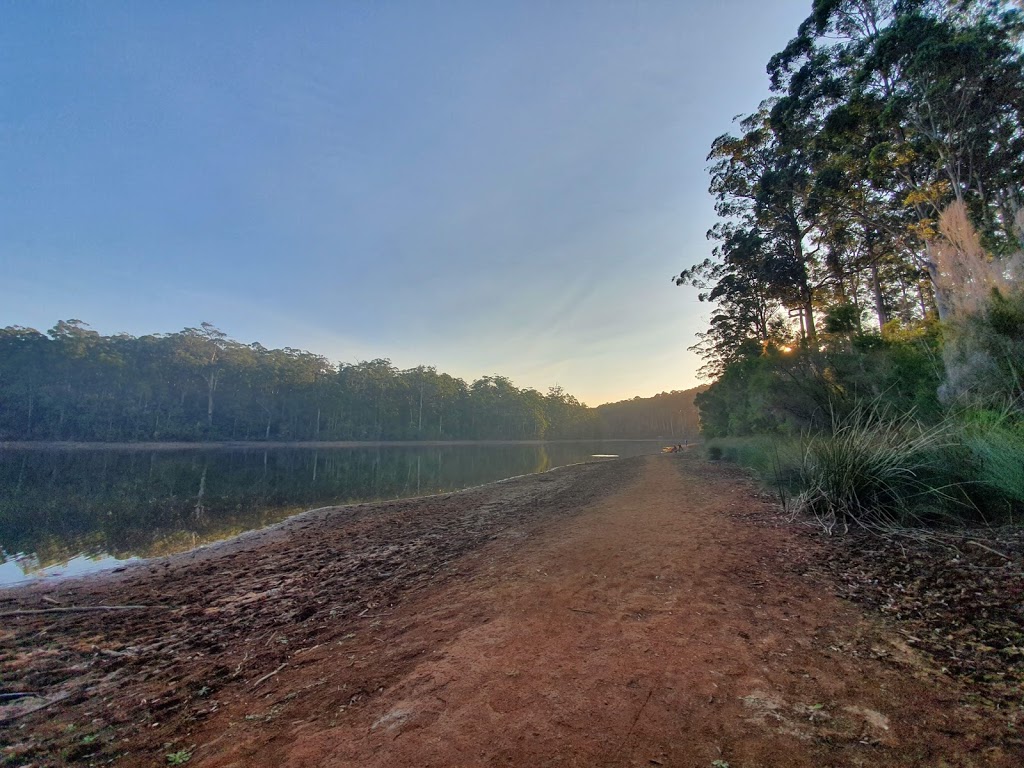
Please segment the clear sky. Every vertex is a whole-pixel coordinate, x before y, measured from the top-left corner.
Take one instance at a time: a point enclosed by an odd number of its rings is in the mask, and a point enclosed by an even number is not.
[[[59,319],[79,318],[104,334],[170,332],[208,320],[239,341],[307,349],[339,362],[388,357],[402,369],[423,363],[468,380],[496,372],[538,390],[557,384],[591,404],[693,386],[699,361],[688,351],[710,310],[669,278],[710,253],[703,233],[715,222],[704,161],[712,140],[767,95],[766,60],[793,36],[811,0],[505,1],[193,2],[56,2],[0,0],[0,326],[18,324],[47,330]]]

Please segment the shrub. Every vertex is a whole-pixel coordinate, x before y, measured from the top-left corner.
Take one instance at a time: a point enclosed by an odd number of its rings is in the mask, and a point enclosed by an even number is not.
[[[715,460],[723,459],[743,466],[751,470],[764,485],[773,489],[777,492],[784,507],[788,507],[788,500],[798,487],[802,453],[797,439],[778,436],[763,436],[746,438],[716,438],[709,442],[707,449],[708,457]]]
[[[930,512],[936,512],[953,500],[947,486],[934,483],[940,473],[939,450],[951,444],[950,428],[944,424],[929,428],[922,427],[911,414],[896,415],[876,401],[871,404],[859,406],[845,417],[833,416],[830,432],[807,439],[800,478],[803,489],[796,500],[796,511],[810,515],[828,532],[846,532],[852,527],[881,531],[904,526]]]
[[[977,410],[960,415],[961,442],[966,452],[971,474],[988,492],[984,507],[999,506],[995,511],[1000,516],[1015,509],[1024,509],[1024,422],[1010,406],[999,410]]]

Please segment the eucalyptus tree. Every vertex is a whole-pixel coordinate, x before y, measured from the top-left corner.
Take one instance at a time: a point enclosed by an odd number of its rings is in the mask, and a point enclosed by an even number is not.
[[[1013,215],[1023,202],[1019,181],[1024,170],[1024,74],[1019,40],[1021,13],[1001,3],[941,3],[924,0],[815,0],[811,15],[801,24],[796,37],[769,64],[773,87],[785,103],[789,122],[817,128],[812,134],[821,147],[818,172],[822,191],[851,193],[831,197],[847,206],[849,212],[917,258],[936,284],[937,268],[932,252],[937,214],[952,200],[965,201],[988,244],[996,250],[1012,250],[1016,245],[1011,226]],[[937,310],[944,316],[947,304],[940,292],[936,297]],[[914,247],[907,250],[905,234],[910,234]],[[842,138],[850,142],[845,148],[836,144]]]
[[[711,326],[696,347],[708,364],[705,372],[715,375],[739,355],[782,342],[786,334],[785,310],[799,317],[801,338],[811,349],[817,346],[816,314],[821,278],[817,257],[820,248],[809,154],[792,125],[786,125],[777,118],[778,101],[766,101],[756,113],[740,121],[742,136],[724,134],[716,139],[707,160],[712,161],[710,191],[716,198],[715,208],[722,221],[708,232],[708,239],[717,242],[712,257],[685,270],[675,278],[677,285],[690,284],[702,289],[698,298],[718,304]]]
[[[757,231],[734,222],[722,222],[709,232],[709,238],[720,240],[714,251],[715,260],[709,259],[684,271],[675,278],[677,285],[690,284],[700,289],[698,297],[701,302],[714,302],[717,308],[711,317],[708,330],[698,334],[698,343],[691,348],[700,354],[705,361],[700,373],[710,378],[719,376],[730,363],[750,354],[758,354],[767,346],[784,344],[788,339],[788,330],[782,303],[778,298],[763,258],[763,242]]]
[[[407,414],[402,432],[403,437],[419,439],[433,438],[441,439],[448,435],[457,434],[461,423],[461,413],[467,390],[465,382],[443,373],[438,373],[434,366],[420,366],[400,372],[400,376],[406,383],[403,389],[405,395]]]
[[[0,433],[19,434],[32,438],[39,428],[37,413],[41,394],[48,380],[48,369],[50,358],[50,338],[34,329],[21,326],[12,326],[0,329],[0,400],[4,405],[0,410]]]
[[[547,430],[544,436],[548,438],[578,438],[595,436],[600,432],[596,411],[589,408],[558,385],[550,387],[544,398],[543,405]]]
[[[382,358],[351,364],[341,364],[337,376],[342,395],[340,404],[343,412],[341,420],[346,437],[357,439],[382,439],[387,425],[397,405],[393,396],[396,386],[398,371],[389,359]]]
[[[180,364],[188,371],[199,377],[205,385],[206,411],[206,424],[208,429],[212,429],[214,416],[215,394],[226,363],[226,351],[229,345],[226,334],[208,322],[202,322],[199,328],[185,328],[177,337],[176,357]]]

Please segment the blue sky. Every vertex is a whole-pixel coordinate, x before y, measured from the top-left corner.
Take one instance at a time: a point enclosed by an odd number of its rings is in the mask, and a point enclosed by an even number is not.
[[[710,253],[704,234],[715,220],[705,172],[709,143],[767,94],[766,61],[788,41],[809,9],[809,0],[478,2],[12,2],[0,6],[0,323],[48,329],[59,319],[79,318],[103,333],[170,332],[208,320],[239,341],[307,349],[341,362],[389,356],[402,369],[424,363],[469,380],[495,372],[541,390],[557,383],[590,404],[693,386],[699,361],[686,350],[710,313],[692,290],[674,287],[669,277]]]

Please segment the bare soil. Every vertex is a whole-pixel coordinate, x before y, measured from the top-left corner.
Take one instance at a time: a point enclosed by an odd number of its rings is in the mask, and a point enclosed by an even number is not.
[[[189,759],[189,766],[725,766],[1019,766],[1024,763],[1019,696],[986,696],[984,684],[910,642],[899,616],[879,614],[866,576],[852,594],[848,572],[831,567],[833,546],[781,521],[775,508],[740,473],[682,454],[582,465],[426,499],[319,510],[221,546],[127,569],[123,573],[0,594],[0,683],[4,692],[34,694],[0,703],[0,757],[7,766],[106,765],[151,766]]]

